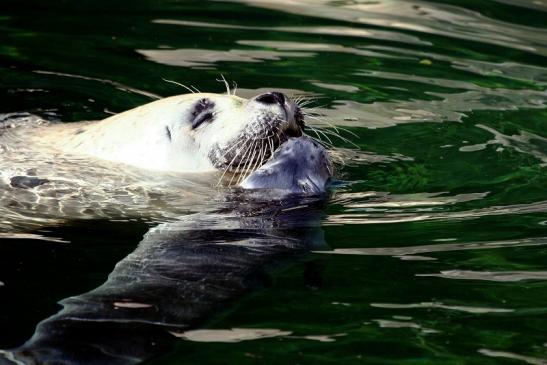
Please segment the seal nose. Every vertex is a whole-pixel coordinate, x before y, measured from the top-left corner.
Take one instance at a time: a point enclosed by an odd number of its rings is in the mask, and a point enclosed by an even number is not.
[[[258,96],[254,99],[258,102],[265,104],[273,104],[278,103],[276,104],[284,105],[285,103],[285,95],[279,92],[271,92],[269,93],[262,94]]]

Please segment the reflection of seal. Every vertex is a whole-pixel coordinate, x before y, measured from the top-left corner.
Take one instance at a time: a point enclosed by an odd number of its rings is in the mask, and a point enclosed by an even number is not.
[[[113,116],[103,121],[45,126],[36,129],[35,142],[51,144],[67,152],[93,156],[104,159],[153,170],[195,172],[211,171],[216,169],[233,171],[250,170],[256,169],[271,155],[278,145],[291,136],[302,135],[303,120],[299,107],[282,93],[271,92],[248,99],[230,95],[196,93],[165,98]]]

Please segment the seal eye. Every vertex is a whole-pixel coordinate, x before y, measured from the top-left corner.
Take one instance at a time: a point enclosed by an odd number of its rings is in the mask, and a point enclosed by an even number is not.
[[[213,108],[214,110],[214,104],[211,100],[207,99],[200,99],[196,104],[191,114],[192,116],[192,129],[195,129],[205,122],[212,122],[214,118]]]
[[[197,116],[193,121],[192,124],[192,128],[195,129],[205,122],[210,122],[213,120],[214,116],[212,112],[205,112],[207,113],[202,113]]]

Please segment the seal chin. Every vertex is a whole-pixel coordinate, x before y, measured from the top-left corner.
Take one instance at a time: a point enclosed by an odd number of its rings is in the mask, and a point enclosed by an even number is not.
[[[306,136],[296,138],[290,138],[277,149],[271,159],[243,180],[239,187],[246,189],[265,189],[280,190],[287,194],[314,195],[325,193],[332,176],[332,165],[327,152],[320,144]]]

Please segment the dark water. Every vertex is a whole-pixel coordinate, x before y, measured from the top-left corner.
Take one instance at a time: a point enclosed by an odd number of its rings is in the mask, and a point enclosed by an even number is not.
[[[329,247],[273,266],[265,285],[207,316],[198,328],[218,331],[190,333],[186,338],[176,337],[150,364],[278,363],[283,364],[363,363],[372,364],[547,364],[547,3],[540,1],[323,1],[319,0],[218,2],[145,0],[108,2],[97,1],[4,1],[0,15],[0,113],[27,112],[53,120],[73,121],[99,119],[161,97],[185,92],[179,87],[162,79],[174,80],[210,92],[224,92],[218,74],[238,83],[241,95],[251,95],[259,89],[275,89],[294,94],[315,94],[315,106],[333,125],[350,130],[341,133],[359,147],[333,137],[334,154],[346,162],[337,166],[338,185],[320,224]],[[102,221],[71,223],[39,232],[70,243],[0,237],[0,349],[18,347],[33,335],[37,323],[61,310],[58,301],[99,287],[120,260],[132,251],[150,226],[147,222]],[[227,329],[242,328],[235,336],[239,342],[225,342]]]

